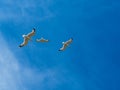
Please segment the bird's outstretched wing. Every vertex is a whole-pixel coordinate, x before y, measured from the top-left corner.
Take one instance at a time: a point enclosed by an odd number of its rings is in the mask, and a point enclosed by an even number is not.
[[[32,30],[33,31],[29,33],[28,32],[27,37],[31,38],[30,37],[35,35],[35,31],[36,31],[34,27]]]
[[[73,41],[73,38],[70,38],[69,40],[64,43],[68,45]]]
[[[58,50],[61,51],[62,51],[66,49],[67,45],[68,44],[63,44],[63,46]]]
[[[23,47],[23,46],[27,45],[29,39],[28,38],[24,38],[23,44],[22,42],[19,46],[19,47]]]

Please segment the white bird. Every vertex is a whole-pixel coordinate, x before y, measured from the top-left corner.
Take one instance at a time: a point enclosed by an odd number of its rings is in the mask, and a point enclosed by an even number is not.
[[[50,40],[44,39],[42,36],[40,39],[36,39],[37,42],[48,42]]]
[[[19,47],[22,47],[28,44],[28,41],[32,39],[30,38],[35,35],[35,28],[33,28],[31,32],[26,35],[22,35],[22,36],[24,39],[23,43],[20,44]]]
[[[60,51],[64,51],[69,45],[70,44],[72,43],[73,39],[74,38],[70,38],[68,41],[64,42],[62,42],[63,46],[58,50]]]

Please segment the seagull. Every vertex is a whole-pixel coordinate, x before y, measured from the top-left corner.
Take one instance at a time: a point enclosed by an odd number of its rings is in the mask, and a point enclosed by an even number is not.
[[[64,51],[69,45],[70,44],[72,43],[73,39],[74,38],[70,38],[68,41],[64,42],[62,42],[63,46],[58,50],[60,51]]]
[[[48,42],[50,40],[44,39],[42,36],[40,39],[36,39],[36,42]]]
[[[22,35],[22,36],[24,39],[23,43],[20,44],[19,47],[22,47],[28,44],[28,41],[32,39],[30,38],[35,35],[35,31],[36,31],[34,27],[31,32],[26,35]]]

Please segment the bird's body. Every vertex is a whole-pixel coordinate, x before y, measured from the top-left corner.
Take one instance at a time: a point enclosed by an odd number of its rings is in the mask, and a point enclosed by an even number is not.
[[[73,39],[71,37],[68,41],[64,42],[62,42],[63,46],[58,50],[60,51],[64,51],[69,45],[70,44],[72,43]]]
[[[19,47],[22,47],[28,44],[28,41],[32,39],[30,38],[35,35],[35,28],[33,28],[32,32],[31,32],[26,35],[22,35],[24,39],[23,43],[20,44]]]
[[[36,39],[37,42],[48,42],[50,40],[44,39],[43,37],[40,39]]]

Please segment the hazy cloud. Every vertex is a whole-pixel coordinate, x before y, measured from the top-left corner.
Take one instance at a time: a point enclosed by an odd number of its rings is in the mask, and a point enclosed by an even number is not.
[[[25,19],[28,20],[32,19],[37,20],[44,20],[48,18],[50,18],[54,16],[53,12],[50,10],[50,6],[52,5],[53,0],[42,0],[38,1],[30,0],[20,0],[16,1],[10,0],[3,1],[5,0],[1,0],[0,3],[0,20],[4,20],[3,21],[11,19],[9,20],[12,20],[19,21],[24,19],[25,21]]]
[[[58,73],[59,72],[55,70],[57,69],[50,68],[46,68],[42,71],[36,70],[38,69],[33,69],[29,67],[24,66],[19,63],[17,58],[15,58],[15,57],[9,49],[6,42],[2,36],[1,32],[0,34],[1,38],[0,39],[0,43],[1,43],[0,47],[4,50],[0,51],[0,90],[11,90],[9,89],[16,90],[30,90],[30,87],[26,85],[29,85],[35,87],[36,85],[40,86],[38,87],[45,90],[47,89],[44,89],[46,85],[51,88],[55,87],[58,83],[59,85]]]

